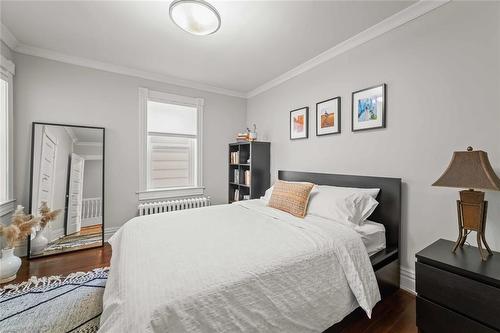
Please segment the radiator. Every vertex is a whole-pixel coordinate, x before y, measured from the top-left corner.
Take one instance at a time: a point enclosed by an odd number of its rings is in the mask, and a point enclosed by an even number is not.
[[[142,203],[138,205],[138,213],[140,216],[180,210],[196,208],[210,206],[210,196],[199,196],[201,197],[196,197],[164,201],[156,202],[148,202]]]

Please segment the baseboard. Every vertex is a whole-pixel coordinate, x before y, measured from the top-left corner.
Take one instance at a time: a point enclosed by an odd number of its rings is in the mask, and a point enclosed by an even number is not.
[[[416,294],[415,289],[415,273],[412,269],[404,267],[400,267],[400,288],[409,292],[413,294]]]

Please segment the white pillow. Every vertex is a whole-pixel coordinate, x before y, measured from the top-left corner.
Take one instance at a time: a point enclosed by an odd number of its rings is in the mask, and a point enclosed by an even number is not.
[[[363,189],[328,186],[319,185],[315,194],[310,199],[307,213],[314,216],[318,216],[327,219],[336,221],[347,224],[361,225],[372,213],[377,208],[378,202],[374,199],[378,195],[379,189]]]
[[[275,186],[271,186],[270,188],[266,190],[264,196],[263,195],[260,199],[264,201],[266,204],[266,205],[268,204],[272,194],[273,188]]]

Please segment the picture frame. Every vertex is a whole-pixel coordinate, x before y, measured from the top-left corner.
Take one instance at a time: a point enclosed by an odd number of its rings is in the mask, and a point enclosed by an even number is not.
[[[302,107],[297,109],[290,111],[289,127],[290,133],[290,140],[304,139],[308,138],[309,119],[308,116],[309,111],[309,107]]]
[[[386,127],[386,84],[384,83],[379,85],[352,92],[351,119],[351,128],[353,132],[373,129],[384,128]]]
[[[316,103],[316,136],[321,136],[341,133],[341,96],[336,97],[332,98]]]

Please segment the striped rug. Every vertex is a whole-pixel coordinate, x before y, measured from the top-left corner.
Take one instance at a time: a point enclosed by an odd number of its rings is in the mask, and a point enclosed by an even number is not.
[[[108,268],[99,268],[89,272],[82,272],[72,273],[66,277],[56,276],[39,278],[33,277],[29,280],[20,284],[10,285],[0,289],[0,332],[26,332],[41,333],[49,332],[53,333],[64,332],[81,332],[90,333],[97,332],[99,325],[99,321],[102,310],[102,298],[108,274]]]

